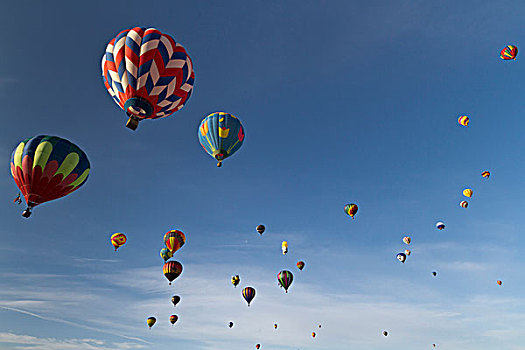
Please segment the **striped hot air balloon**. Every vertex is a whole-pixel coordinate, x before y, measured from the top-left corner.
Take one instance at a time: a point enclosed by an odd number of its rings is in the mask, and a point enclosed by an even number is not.
[[[154,119],[166,117],[183,108],[192,93],[195,76],[191,59],[183,46],[175,41],[170,35],[161,32],[155,28],[135,27],[121,32],[110,41],[102,58],[102,73],[104,85],[113,99],[126,113],[129,118],[126,126],[133,130],[137,128],[139,121],[146,119]]]
[[[462,208],[467,208],[468,206],[468,202],[466,201],[462,201],[461,200],[460,205]]]
[[[290,287],[293,281],[293,275],[290,271],[284,270],[278,273],[277,277],[279,285],[283,288],[284,288],[286,293],[288,292],[288,288]]]
[[[90,171],[90,163],[85,153],[76,145],[65,139],[54,136],[41,135],[26,139],[19,144],[12,153],[10,163],[11,173],[16,184],[26,200],[27,208],[22,215],[27,218],[31,215],[32,209],[38,205],[67,195],[79,189],[86,181]]]
[[[458,117],[458,123],[463,126],[468,126],[469,122],[469,117],[465,115]]]
[[[358,211],[358,207],[355,203],[345,204],[344,209],[345,213],[354,218],[354,216],[357,212]]]
[[[488,171],[483,171],[481,175],[482,177],[488,179],[490,177],[491,173]]]
[[[178,319],[178,316],[176,315],[171,315],[169,319],[169,320],[171,324],[172,325],[176,323]]]
[[[500,54],[500,58],[504,60],[515,60],[518,52],[518,48],[516,46],[512,45],[509,45],[507,46],[501,50]]]
[[[249,307],[251,302],[254,298],[256,294],[256,292],[254,288],[252,287],[245,287],[242,291],[242,295],[243,297],[246,301]]]
[[[222,161],[234,154],[242,145],[245,137],[244,129],[238,118],[231,114],[224,112],[215,112],[203,119],[199,127],[198,136],[200,144],[209,155],[213,157],[218,161],[217,165],[219,168],[222,164]]]
[[[181,274],[183,270],[183,266],[177,261],[169,261],[164,264],[163,268],[163,272],[165,276],[168,280],[169,281],[169,285],[171,285],[172,281],[177,278]]]
[[[178,230],[169,230],[164,236],[164,242],[166,246],[170,251],[172,255],[184,245],[186,240],[185,236],[183,232]]]

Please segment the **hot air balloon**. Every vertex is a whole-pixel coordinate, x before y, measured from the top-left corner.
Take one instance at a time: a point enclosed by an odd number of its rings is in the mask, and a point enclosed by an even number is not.
[[[463,195],[470,198],[470,196],[471,198],[473,194],[473,190],[468,188],[463,190]]]
[[[501,280],[497,280],[497,284],[500,285],[502,285],[502,281]]]
[[[319,323],[318,328],[321,328],[321,324],[320,325]]]
[[[163,268],[163,272],[165,276],[168,280],[169,281],[169,285],[171,285],[172,281],[178,277],[182,272],[183,269],[182,264],[176,261],[169,261],[164,264]]]
[[[458,119],[458,123],[463,126],[468,126],[469,122],[469,117],[464,115],[465,116],[460,116]]]
[[[437,276],[437,272],[433,271],[435,272],[432,272],[433,276]]]
[[[461,200],[460,205],[462,208],[467,208],[468,206],[468,202],[466,201],[462,201]]]
[[[239,275],[234,275],[236,276],[232,276],[231,281],[231,282],[234,286],[235,287],[240,283],[240,279]]]
[[[437,222],[436,224],[436,228],[440,229],[438,230],[443,230],[445,228],[445,224],[442,222]]]
[[[312,332],[311,335],[314,339],[316,337],[316,333],[314,332]]]
[[[408,245],[411,243],[411,238],[409,236],[405,236],[403,239],[403,242]]]
[[[168,248],[162,248],[160,251],[160,255],[163,259],[165,263],[169,259],[174,256]]]
[[[256,228],[257,232],[261,235],[263,234],[265,230],[265,226],[263,225],[258,225]]]
[[[242,146],[245,136],[243,127],[239,120],[234,116],[225,112],[215,112],[203,119],[199,127],[198,136],[200,143],[207,153],[213,157],[218,161],[217,166],[220,167],[223,160],[229,157],[237,151]]]
[[[104,84],[109,93],[114,100],[126,113],[129,118],[126,126],[133,130],[137,128],[139,121],[146,119],[156,119],[166,117],[179,110],[185,105],[192,92],[195,76],[192,62],[184,47],[178,43],[169,35],[161,32],[154,28],[135,27],[121,32],[110,41],[102,58],[102,72]]]
[[[233,322],[229,322],[229,328],[232,328],[234,324]]]
[[[388,336],[388,332],[386,331],[387,330],[383,331],[383,334],[385,337]]]
[[[277,276],[278,282],[280,285],[280,286],[284,288],[286,293],[288,292],[288,288],[289,288],[293,281],[293,275],[290,271],[284,270],[280,272],[279,272]]]
[[[127,239],[125,234],[121,233],[115,233],[111,236],[110,240],[115,249],[116,252],[118,248],[126,243]]]
[[[151,328],[156,322],[156,318],[154,317],[151,317],[147,318],[147,322],[146,320],[148,327],[149,325],[149,329],[151,329]]]
[[[277,329],[278,327],[277,323],[274,324],[274,329]]]
[[[260,349],[260,344],[256,344],[256,349]]]
[[[411,255],[411,251],[407,249],[404,251],[404,252],[406,256],[410,256]]]
[[[344,212],[353,218],[354,218],[354,216],[357,212],[358,211],[358,207],[356,204],[352,203],[348,204],[347,203],[344,207]]]
[[[488,179],[490,177],[491,173],[488,171],[483,171],[481,175],[482,177]]]
[[[500,54],[500,58],[504,60],[515,60],[518,52],[518,48],[516,46],[512,45],[509,45],[507,46],[501,50]]]
[[[181,300],[180,296],[175,295],[173,296],[172,296],[171,300],[174,306],[175,308],[176,306],[180,301]]]
[[[282,244],[282,252],[284,256],[288,251],[288,245],[287,241],[283,241]]]
[[[406,254],[402,253],[398,253],[396,257],[400,262],[404,263],[406,259]]]
[[[171,315],[169,319],[171,324],[173,325],[173,324],[177,322],[178,318],[178,316],[176,315]]]
[[[10,166],[13,179],[27,202],[27,207],[21,215],[26,218],[30,216],[33,208],[38,205],[65,196],[78,189],[86,182],[90,169],[90,163],[85,153],[76,145],[65,139],[54,136],[41,135],[24,140],[16,147],[11,156]]]
[[[167,232],[164,236],[164,242],[166,246],[170,251],[173,254],[185,244],[185,240],[186,240],[184,233],[178,230],[172,230]]]
[[[244,298],[248,304],[248,308],[249,307],[251,302],[254,298],[256,293],[255,289],[252,287],[245,287],[242,292],[242,294]]]
[[[298,261],[300,262],[297,262],[296,266],[297,266],[299,270],[303,270],[303,269],[305,265],[306,264],[302,261]]]

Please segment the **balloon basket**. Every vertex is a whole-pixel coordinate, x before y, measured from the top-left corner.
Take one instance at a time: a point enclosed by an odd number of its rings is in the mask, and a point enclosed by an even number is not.
[[[134,118],[129,118],[126,124],[126,127],[132,130],[136,130],[138,126],[139,120]]]

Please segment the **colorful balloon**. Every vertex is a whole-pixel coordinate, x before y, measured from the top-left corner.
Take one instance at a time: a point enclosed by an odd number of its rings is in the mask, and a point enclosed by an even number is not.
[[[293,281],[293,275],[290,271],[284,270],[280,272],[279,272],[277,276],[278,282],[280,286],[284,288],[286,293],[288,292],[288,289],[291,285]]]
[[[432,272],[433,276],[437,276],[437,272],[433,271],[435,272]]]
[[[466,201],[462,201],[461,200],[460,205],[462,208],[467,208],[468,206],[468,202]]]
[[[232,276],[231,281],[231,282],[234,286],[235,287],[240,283],[240,279],[239,275],[234,275],[236,276]]]
[[[469,117],[467,116],[460,116],[458,119],[458,123],[463,126],[468,126],[469,122]]]
[[[403,239],[403,242],[408,245],[411,243],[411,238],[409,236],[405,236]]]
[[[173,324],[177,322],[178,318],[178,316],[176,315],[171,315],[169,319],[171,324],[173,325]]]
[[[385,337],[388,336],[388,332],[386,331],[387,330],[383,331],[383,334]]]
[[[182,272],[183,269],[182,264],[176,261],[169,261],[164,264],[163,268],[163,272],[165,276],[168,280],[169,281],[169,285],[171,285],[172,281],[178,277]]]
[[[274,327],[275,330],[276,328],[277,330],[278,326],[275,322]]]
[[[502,285],[502,281],[501,280],[497,280],[497,284],[500,285]]]
[[[354,216],[357,212],[358,211],[358,207],[356,204],[352,203],[348,204],[347,203],[344,207],[344,212],[353,218],[354,218]]]
[[[488,171],[483,171],[481,175],[482,177],[488,179],[490,177],[491,173]]]
[[[406,259],[406,254],[402,253],[398,253],[396,257],[400,262],[404,263]]]
[[[115,249],[116,252],[118,248],[126,243],[127,239],[126,235],[122,233],[115,233],[111,236],[110,240]]]
[[[298,261],[300,262],[297,262],[296,266],[301,270],[303,270],[303,269],[305,265],[306,264],[302,261]]]
[[[182,247],[185,243],[186,239],[184,233],[178,230],[172,230],[167,232],[164,236],[164,242],[166,246],[170,251],[173,254]]]
[[[473,190],[468,188],[463,190],[463,195],[470,198],[470,196],[471,198],[473,194]]]
[[[222,164],[222,161],[229,157],[233,154],[242,146],[245,136],[243,127],[238,118],[226,112],[215,112],[203,119],[199,127],[198,136],[200,143],[207,153],[213,157],[218,161],[217,165],[219,168]]]
[[[504,60],[515,60],[518,52],[518,48],[516,46],[512,45],[509,45],[507,46],[501,50],[500,54],[500,58]]]
[[[169,259],[174,256],[168,248],[162,248],[160,251],[160,255],[163,259],[165,263]]]
[[[265,230],[265,226],[263,225],[258,225],[256,228],[257,232],[261,235],[263,234]]]
[[[316,337],[316,333],[314,332],[312,332],[311,335],[314,339]]]
[[[242,294],[244,298],[248,304],[248,308],[249,307],[251,302],[254,298],[256,293],[255,289],[252,287],[245,287],[242,292]]]
[[[151,328],[156,322],[156,318],[154,317],[149,317],[146,322],[149,327],[150,330]]]
[[[175,295],[173,296],[172,296],[171,300],[174,306],[175,308],[176,306],[180,301],[181,300],[180,296]]]
[[[406,256],[410,256],[411,255],[411,251],[407,249],[404,251],[404,252]]]
[[[282,252],[284,256],[288,251],[288,245],[287,241],[283,241],[282,244]]]
[[[139,121],[146,119],[154,119],[166,117],[179,110],[184,106],[192,93],[195,76],[191,59],[183,46],[178,43],[169,35],[161,32],[154,28],[136,27],[121,32],[110,41],[102,58],[102,72],[104,84],[109,93],[114,100],[126,113],[129,118],[126,126],[133,130],[137,128]]]
[[[442,222],[437,222],[436,224],[436,228],[440,229],[438,230],[443,230],[445,228],[445,224]]]
[[[38,205],[68,195],[81,187],[86,181],[90,171],[90,163],[85,153],[76,145],[65,139],[54,136],[41,135],[23,140],[16,148],[11,155],[10,166],[13,179],[27,202],[27,207],[21,215],[26,218],[30,216],[33,208]]]
[[[256,349],[260,349],[260,344],[256,344]]]
[[[319,323],[318,328],[321,328],[321,324],[320,325]]]

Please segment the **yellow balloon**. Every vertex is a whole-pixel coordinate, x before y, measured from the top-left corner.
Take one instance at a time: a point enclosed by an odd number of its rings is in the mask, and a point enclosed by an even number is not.
[[[463,195],[467,197],[472,197],[473,193],[473,190],[471,189],[467,189],[469,188],[465,189],[463,192]]]

